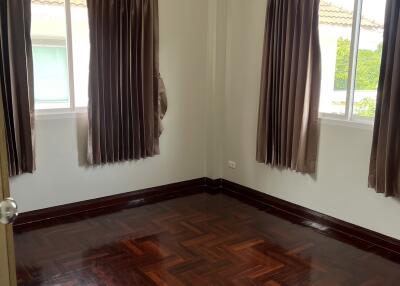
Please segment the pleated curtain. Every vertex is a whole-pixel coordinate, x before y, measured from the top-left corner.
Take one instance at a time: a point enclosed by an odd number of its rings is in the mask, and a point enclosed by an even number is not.
[[[400,197],[400,79],[400,1],[396,0],[387,0],[386,12],[384,28],[384,35],[380,78],[378,88],[377,102],[375,120],[373,140],[370,163],[369,180],[369,186],[375,189],[379,193],[383,193],[387,196],[393,196]]]
[[[32,47],[30,35],[31,17],[31,0],[0,0],[0,95],[2,98],[5,120],[6,137],[8,153],[9,171],[10,175],[16,175],[27,172],[33,172],[35,168],[34,135],[33,68],[32,51]]]
[[[89,126],[88,157],[89,163],[93,165],[141,159],[159,154],[159,140],[162,130],[161,121],[166,111],[167,107],[165,88],[159,72],[159,33],[158,0],[87,0],[88,6],[91,50],[89,74]]]
[[[318,144],[318,112],[321,74],[320,67],[320,51],[318,29],[318,18],[319,0],[269,0],[267,4],[263,57],[257,140],[257,152],[256,157],[257,161],[274,167],[291,169],[303,173],[314,173],[316,169],[316,164]]]

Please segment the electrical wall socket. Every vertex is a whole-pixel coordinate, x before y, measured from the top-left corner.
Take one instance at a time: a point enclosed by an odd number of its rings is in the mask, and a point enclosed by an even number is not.
[[[228,163],[228,167],[232,169],[236,169],[236,162],[229,160]]]

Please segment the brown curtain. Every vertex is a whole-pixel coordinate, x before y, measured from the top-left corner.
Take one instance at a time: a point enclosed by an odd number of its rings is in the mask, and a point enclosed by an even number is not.
[[[320,87],[320,54],[318,28],[318,18],[319,0],[269,0],[267,6],[264,49],[263,53],[261,88],[257,141],[257,161],[281,168],[287,168],[304,173],[315,173],[318,142],[318,111]]]
[[[158,0],[87,0],[88,5],[91,49],[89,84],[89,125],[88,158],[90,164],[100,164],[144,158],[159,154],[159,140],[162,130],[161,121],[166,111],[167,104],[164,86],[159,73],[159,37]]]
[[[387,0],[386,12],[384,28],[384,36],[381,69],[378,90],[374,132],[370,164],[369,181],[369,186],[375,189],[379,193],[383,193],[387,196],[395,196],[400,197],[400,79],[400,1],[396,0]]]
[[[27,172],[33,172],[35,168],[34,139],[34,129],[33,76],[32,47],[30,36],[31,14],[31,0],[0,0],[0,93],[2,97],[4,110],[10,175],[15,175]]]

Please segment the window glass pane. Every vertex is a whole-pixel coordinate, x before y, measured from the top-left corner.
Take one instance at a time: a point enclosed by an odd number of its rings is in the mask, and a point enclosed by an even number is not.
[[[320,5],[320,14],[319,23],[321,51],[322,76],[321,81],[320,113],[329,113],[341,115],[345,115],[350,55],[350,50],[353,20],[354,0],[321,0]]]
[[[50,4],[42,4],[46,2],[36,0],[32,0],[32,19],[31,34],[33,45],[34,80],[35,106],[36,110],[37,109],[69,108],[70,104],[69,100],[68,77],[67,61],[66,38],[66,26],[64,5],[63,0],[59,0],[55,1]]]
[[[86,107],[88,103],[88,86],[89,64],[90,49],[89,36],[88,13],[86,4],[86,0],[71,0],[71,14],[72,36],[74,68],[75,103],[76,107]]]
[[[378,1],[374,0],[364,0],[363,2],[362,17],[358,53],[355,88],[353,113],[355,117],[370,119],[374,118],[377,90],[380,72],[383,38],[383,31],[385,12],[386,0],[382,0]]]
[[[47,46],[33,45],[34,78],[35,96],[35,107],[40,109],[49,108],[69,107],[68,82],[66,48],[65,46]]]

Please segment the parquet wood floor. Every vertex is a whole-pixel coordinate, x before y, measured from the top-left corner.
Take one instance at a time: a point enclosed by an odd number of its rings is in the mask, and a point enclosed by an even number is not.
[[[189,196],[106,214],[82,214],[73,218],[63,219],[52,224],[15,233],[18,281],[20,285],[108,286],[135,285],[261,285],[269,286],[291,285],[334,286],[338,285],[365,286],[400,285],[400,259],[398,255],[380,250],[367,243],[336,240],[282,216],[272,209],[255,207],[224,194],[201,193]]]

